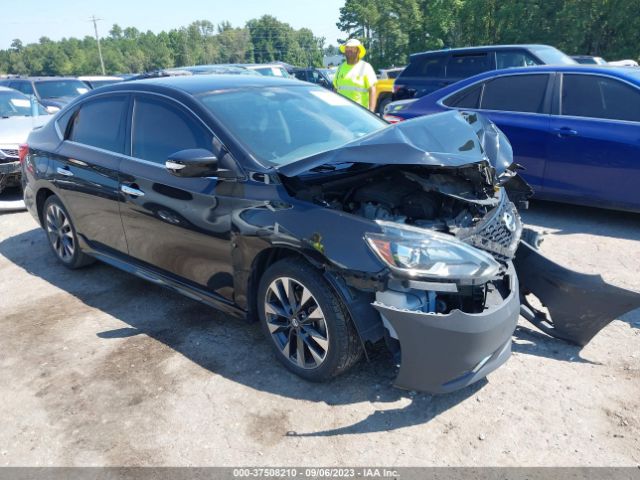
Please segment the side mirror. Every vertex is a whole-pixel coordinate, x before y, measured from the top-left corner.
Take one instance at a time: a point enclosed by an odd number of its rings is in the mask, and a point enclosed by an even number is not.
[[[218,170],[218,158],[211,152],[204,149],[187,149],[176,152],[169,156],[165,164],[166,169],[175,176],[184,177],[202,177],[217,176]]]

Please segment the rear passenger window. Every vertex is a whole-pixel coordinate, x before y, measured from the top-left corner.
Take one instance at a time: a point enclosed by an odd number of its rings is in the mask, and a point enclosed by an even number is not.
[[[496,51],[496,57],[497,69],[531,66],[541,63],[537,61],[531,55],[523,51]]]
[[[401,74],[404,77],[444,77],[444,73],[447,56],[445,55],[418,57],[411,60],[411,62]]]
[[[136,98],[132,126],[133,130],[132,147],[132,156],[161,164],[165,162],[170,155],[180,150],[202,148],[210,151],[212,147],[212,136],[197,119],[178,107],[161,100],[145,97]]]
[[[448,98],[443,102],[446,106],[458,108],[478,108],[483,84],[479,84],[467,88],[455,94]]]
[[[544,110],[544,102],[549,76],[544,74],[538,74],[534,75],[517,75],[500,77],[486,83],[482,97],[481,109],[519,112],[542,113]]]
[[[490,69],[489,60],[489,56],[485,53],[481,54],[465,55],[453,55],[450,59],[447,66],[447,78],[458,78],[460,79],[469,77],[481,73]]]
[[[640,122],[640,91],[620,81],[600,76],[564,74],[563,78],[562,115],[631,121]]]
[[[126,126],[125,118],[128,96],[120,95],[116,96],[101,97],[97,99],[88,101],[82,104],[71,122],[68,139],[78,143],[107,150],[118,153],[124,153],[124,133]]]

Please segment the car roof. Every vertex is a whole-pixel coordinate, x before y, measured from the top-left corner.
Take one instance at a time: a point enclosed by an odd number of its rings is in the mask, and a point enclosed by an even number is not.
[[[444,54],[447,53],[454,53],[475,51],[492,50],[521,49],[556,48],[549,45],[541,44],[510,44],[506,45],[491,45],[467,47],[453,48],[433,50],[411,54],[410,58],[418,57],[438,53]]]
[[[68,80],[79,80],[75,77],[69,76],[27,76],[25,77],[17,77],[10,79],[15,81],[19,80],[34,81],[45,81]]]
[[[485,77],[501,76],[510,73],[558,72],[559,73],[603,73],[621,78],[629,79],[635,82],[640,82],[640,68],[636,67],[626,67],[607,65],[593,65],[578,64],[574,65],[541,65],[537,66],[509,68],[485,72],[470,78],[463,81]]]
[[[162,89],[179,90],[194,95],[215,90],[229,90],[247,88],[281,87],[303,86],[307,84],[296,79],[287,79],[279,77],[244,75],[232,75],[222,74],[220,75],[202,75],[165,77],[136,80],[109,85],[100,89],[101,92],[126,90],[143,90],[149,86],[158,87]]]
[[[117,76],[107,76],[97,75],[91,76],[93,75],[88,75],[86,76],[78,76],[77,79],[82,80],[90,81],[111,80],[122,80],[122,78]]]

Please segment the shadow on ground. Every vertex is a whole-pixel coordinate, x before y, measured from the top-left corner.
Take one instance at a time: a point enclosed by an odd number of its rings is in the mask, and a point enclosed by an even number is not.
[[[530,203],[529,209],[521,212],[524,222],[553,230],[554,235],[564,235],[582,233],[640,241],[640,213],[617,211],[537,200]]]
[[[370,362],[362,361],[349,372],[327,383],[317,384],[307,382],[292,374],[278,363],[258,324],[231,318],[207,306],[103,264],[99,263],[80,270],[70,271],[58,263],[49,250],[44,233],[38,228],[0,241],[0,254],[29,273],[46,281],[90,307],[101,311],[125,323],[127,327],[95,332],[100,341],[106,342],[144,335],[161,342],[206,370],[257,390],[292,398],[335,405],[369,402],[380,404],[402,401],[403,407],[377,410],[364,420],[333,430],[317,432],[290,432],[289,435],[326,436],[386,431],[428,422],[444,411],[463,401],[485,385],[486,380],[449,395],[437,396],[400,390],[391,386],[397,370],[390,355],[382,348],[373,348]],[[57,313],[72,317],[77,314],[78,303],[64,294],[55,294],[47,304],[47,298],[18,312],[5,312],[8,316],[23,315],[41,316],[54,323],[45,312],[55,306]]]

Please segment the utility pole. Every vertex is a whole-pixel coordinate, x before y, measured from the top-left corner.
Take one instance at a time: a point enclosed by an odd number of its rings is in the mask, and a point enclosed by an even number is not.
[[[93,23],[94,27],[95,35],[97,43],[99,56],[101,67],[102,75],[106,75],[101,49],[100,41],[97,28],[97,21],[102,20],[98,18],[96,18],[94,14],[90,19]]]

